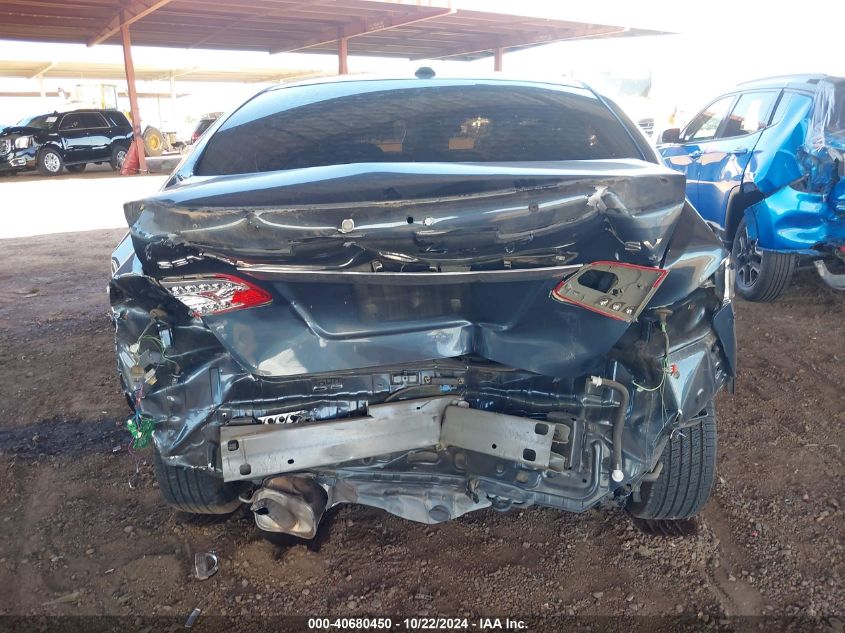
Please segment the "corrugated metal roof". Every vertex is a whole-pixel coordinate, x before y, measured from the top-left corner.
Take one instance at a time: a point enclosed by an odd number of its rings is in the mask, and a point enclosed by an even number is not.
[[[94,44],[103,42],[119,44],[121,15],[131,23],[132,40],[135,45],[279,52],[335,52],[338,37],[348,37],[349,54],[406,57],[413,59],[436,58],[474,59],[490,55],[496,48],[513,49],[571,39],[654,35],[660,32],[609,25],[463,10],[443,0],[226,0],[131,0],[121,11],[121,3],[111,0],[0,0],[0,39]]]

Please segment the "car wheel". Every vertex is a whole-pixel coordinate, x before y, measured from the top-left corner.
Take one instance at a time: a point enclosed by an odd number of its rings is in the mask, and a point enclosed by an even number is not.
[[[54,176],[59,175],[63,171],[64,165],[62,157],[56,150],[50,149],[44,149],[39,154],[37,160],[37,169],[40,174],[46,176]]]
[[[86,167],[86,163],[81,163],[83,164],[69,165],[66,168],[69,172],[74,173],[80,173],[84,171]]]
[[[709,498],[715,478],[717,441],[715,408],[712,401],[692,424],[674,432],[664,447],[660,460],[662,466],[659,476],[655,481],[641,484],[639,491],[632,494],[627,501],[626,510],[636,519],[661,520],[681,520],[688,519],[698,514]]]
[[[794,254],[766,251],[759,248],[756,241],[750,237],[745,217],[738,226],[733,240],[732,255],[735,268],[735,287],[737,294],[749,301],[768,302],[776,300],[784,291],[789,284],[797,266],[798,257]]]
[[[166,463],[157,449],[154,450],[154,462],[155,473],[162,497],[170,505],[184,512],[192,514],[228,514],[233,512],[242,504],[239,498],[243,485],[236,483],[228,483],[204,470],[171,465]]]
[[[123,146],[119,145],[113,148],[110,160],[110,164],[113,170],[119,170],[121,169],[126,158],[127,152],[127,148]]]
[[[164,150],[164,139],[161,133],[157,128],[151,127],[147,127],[143,133],[143,137],[146,155],[151,156],[160,156]]]

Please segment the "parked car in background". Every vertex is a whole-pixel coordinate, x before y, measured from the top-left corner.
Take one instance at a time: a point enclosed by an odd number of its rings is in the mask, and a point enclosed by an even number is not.
[[[0,171],[10,173],[36,169],[44,176],[56,176],[66,169],[74,174],[83,171],[88,163],[109,163],[115,171],[121,167],[132,138],[132,128],[125,116],[117,110],[76,110],[70,112],[46,114],[31,117],[0,132]]]
[[[191,136],[190,143],[193,144],[197,142],[202,135],[222,114],[221,112],[216,112],[207,114],[200,118]]]
[[[801,258],[812,259],[822,278],[833,287],[845,290],[845,182],[843,178],[845,143],[845,79],[818,75],[773,77],[745,83],[709,103],[682,131],[676,128],[664,131],[659,149],[669,166],[686,174],[688,198],[705,219],[717,225],[731,248],[736,268],[736,290],[742,297],[754,301],[771,301],[779,297],[788,285]]]
[[[734,375],[735,345],[727,253],[714,233],[686,201],[683,175],[666,168],[630,118],[583,86],[502,79],[436,79],[428,68],[415,78],[313,81],[268,88],[213,124],[158,194],[124,206],[130,232],[113,253],[110,293],[119,371],[133,414],[126,424],[138,442],[154,442],[156,472],[164,500],[189,513],[229,513],[245,502],[261,529],[312,538],[326,509],[340,503],[361,503],[422,523],[438,523],[481,508],[510,509],[538,505],[579,513],[609,499],[641,519],[673,521],[697,514],[709,497],[716,467],[715,395]]]

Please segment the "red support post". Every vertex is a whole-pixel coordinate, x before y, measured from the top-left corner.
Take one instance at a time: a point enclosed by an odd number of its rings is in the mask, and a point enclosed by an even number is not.
[[[348,74],[348,37],[340,36],[338,40],[338,75],[344,75]]]
[[[147,173],[147,168],[145,156],[143,139],[141,128],[137,94],[135,83],[135,75],[134,66],[131,54],[131,42],[129,28],[122,16],[120,29],[122,38],[125,72],[126,76],[135,144],[137,152],[140,172]]]

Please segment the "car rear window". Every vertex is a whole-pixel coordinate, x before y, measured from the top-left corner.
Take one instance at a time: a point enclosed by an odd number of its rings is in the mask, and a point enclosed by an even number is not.
[[[201,119],[197,124],[195,132],[200,134],[207,130],[215,120],[213,119]]]
[[[118,111],[106,111],[104,113],[112,125],[116,127],[129,127],[130,125],[128,120],[125,115]]]
[[[359,162],[509,162],[633,158],[643,158],[630,134],[608,108],[589,91],[577,88],[490,84],[437,84],[430,86],[385,87],[385,81],[310,85],[264,92],[245,104],[210,138],[194,172],[202,176],[259,172]]]

